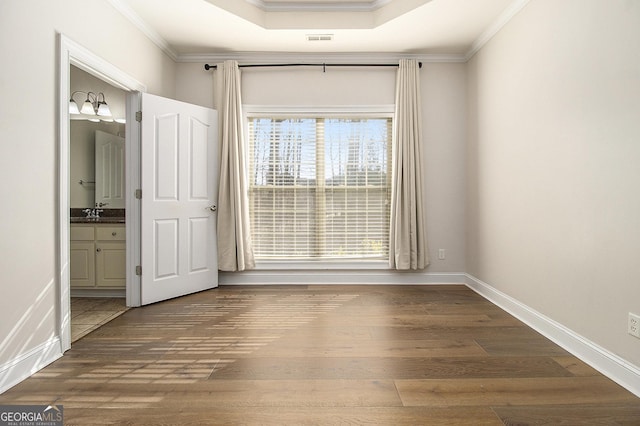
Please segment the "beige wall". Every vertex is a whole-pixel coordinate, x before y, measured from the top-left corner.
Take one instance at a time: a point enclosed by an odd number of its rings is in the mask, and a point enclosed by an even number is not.
[[[465,201],[464,158],[465,152],[466,76],[465,65],[457,63],[425,63],[421,72],[425,147],[423,164],[425,168],[427,221],[428,235],[432,264],[427,268],[426,272],[447,272],[460,273],[465,271],[465,225],[464,221]],[[394,105],[396,69],[392,68],[328,68],[325,74],[320,67],[300,68],[242,69],[242,103],[249,105],[319,106],[384,105]],[[178,64],[176,97],[180,100],[212,107],[214,86],[213,71],[205,71],[202,63]],[[437,260],[437,248],[447,249],[446,260]]]
[[[286,68],[249,68],[242,69],[242,100],[244,104],[252,105],[321,106],[380,105],[394,105],[395,68],[329,68],[323,73],[321,67]]]
[[[61,32],[146,85],[150,92],[171,97],[175,92],[175,64],[104,0],[6,0],[0,2],[0,55],[4,58],[0,70],[0,157],[0,197],[4,200],[0,225],[0,265],[2,288],[0,300],[0,366],[41,345],[57,335],[56,325],[57,205],[57,86],[57,33]]]
[[[423,163],[424,167],[428,241],[431,260],[428,272],[466,272],[466,253],[465,249],[466,231],[465,219],[466,201],[465,163],[466,123],[466,64],[439,64],[425,63],[421,75],[421,82],[423,106],[423,128],[425,145]],[[438,260],[439,248],[446,249],[446,260]]]
[[[640,60],[640,2],[620,0],[533,0],[468,63],[469,107],[468,133],[467,272],[636,365],[640,367],[640,340],[626,334],[628,312],[640,313],[640,263],[637,259],[640,248]]]
[[[176,99],[182,101],[210,108],[214,108],[214,82],[213,78],[214,74],[213,70],[205,71],[203,62],[195,63],[178,63],[176,69]]]

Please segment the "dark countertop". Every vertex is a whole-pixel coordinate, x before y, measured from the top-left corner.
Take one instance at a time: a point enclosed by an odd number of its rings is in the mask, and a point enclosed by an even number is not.
[[[92,224],[125,224],[125,217],[101,217],[97,218],[75,217],[70,217],[70,223],[75,224],[83,223]]]
[[[99,218],[87,218],[82,208],[70,208],[70,223],[107,224],[125,224],[125,209],[101,209],[102,211]]]

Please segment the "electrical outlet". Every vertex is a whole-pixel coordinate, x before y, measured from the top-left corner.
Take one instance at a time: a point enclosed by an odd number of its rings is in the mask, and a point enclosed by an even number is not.
[[[445,260],[446,256],[446,250],[444,249],[439,249],[438,252],[438,259],[441,260]]]
[[[632,313],[629,313],[628,322],[628,333],[633,336],[636,337],[640,338],[640,316]]]

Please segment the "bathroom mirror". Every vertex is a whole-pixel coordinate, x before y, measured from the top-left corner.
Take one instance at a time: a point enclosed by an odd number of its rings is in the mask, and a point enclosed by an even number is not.
[[[101,153],[96,148],[96,131],[100,131],[108,134],[120,136],[121,141],[125,133],[125,124],[111,123],[96,123],[85,120],[71,120],[70,131],[70,207],[83,209],[96,207],[96,203],[110,203],[100,208],[124,209],[124,200],[122,200],[122,207],[118,207],[118,202],[114,198],[113,203],[102,198],[96,199],[98,188],[111,187],[115,184],[116,188],[124,183],[124,159],[120,160],[120,165],[109,160],[114,169],[122,168],[118,176],[111,174],[106,182],[104,176],[106,172],[102,171],[98,177],[96,173],[96,161],[99,156],[99,163],[104,164]],[[110,159],[118,149],[112,148]],[[110,164],[106,170],[112,170]],[[118,148],[123,153],[122,148]]]

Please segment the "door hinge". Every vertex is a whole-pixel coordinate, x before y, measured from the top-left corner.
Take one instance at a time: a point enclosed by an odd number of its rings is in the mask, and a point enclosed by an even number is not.
[[[136,189],[135,192],[135,198],[138,199],[142,199],[142,190],[140,189]]]
[[[135,115],[135,118],[137,122],[141,122],[142,120],[142,111],[137,111]]]
[[[141,265],[137,265],[135,269],[135,273],[137,276],[141,276],[142,274],[142,269]]]

